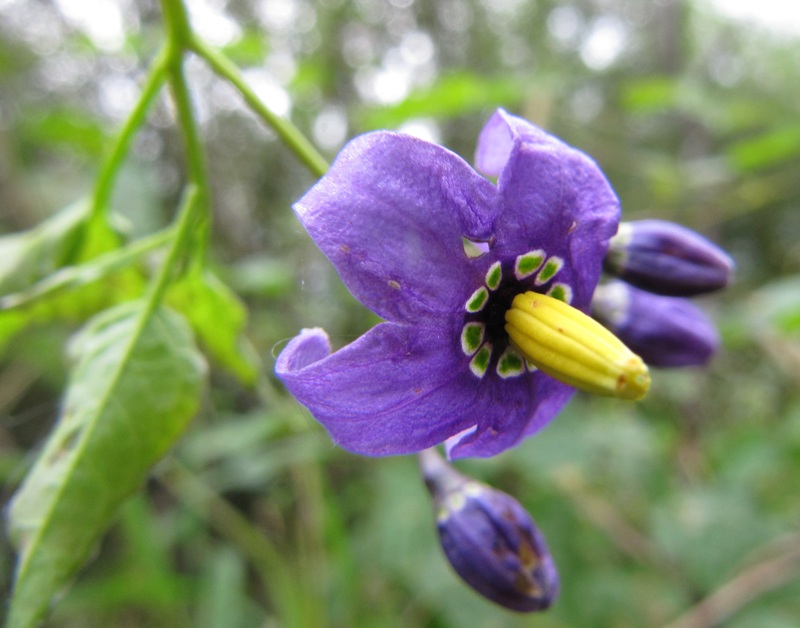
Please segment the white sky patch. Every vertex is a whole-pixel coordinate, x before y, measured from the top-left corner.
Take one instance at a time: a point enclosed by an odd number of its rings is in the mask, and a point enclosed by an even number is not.
[[[117,120],[122,121],[128,116],[140,93],[137,83],[131,77],[116,75],[109,75],[101,78],[98,84],[98,96],[100,105],[104,113]]]
[[[628,32],[623,21],[617,18],[609,16],[601,16],[592,23],[589,31],[580,48],[580,55],[587,67],[598,71],[606,69],[614,63],[624,49],[628,39]]]
[[[280,31],[288,31],[297,20],[299,10],[298,3],[293,0],[262,0],[258,4],[256,9],[259,17],[264,25],[273,30]]]
[[[243,70],[243,74],[246,81],[256,94],[265,104],[265,105],[277,115],[287,117],[290,111],[291,105],[291,99],[287,91],[278,83],[274,79],[269,73],[262,69],[255,68]]]
[[[107,52],[113,52],[121,50],[124,44],[125,36],[123,25],[123,17],[115,0],[56,0],[59,9],[64,17],[74,26],[84,32],[89,39],[99,48]]]
[[[441,142],[441,133],[439,127],[434,120],[427,118],[411,119],[403,123],[397,131],[437,144]]]
[[[755,2],[751,0],[710,0],[710,4],[718,13],[738,20],[755,22],[776,32],[796,36],[800,35],[800,3],[790,0],[759,0]]]
[[[218,6],[219,2],[208,2],[204,0],[193,0],[186,4],[189,13],[192,26],[204,41],[215,46],[225,46],[241,36],[241,30],[237,23],[233,20]]]
[[[321,111],[314,122],[312,130],[315,141],[319,145],[324,149],[333,150],[340,148],[345,141],[348,128],[347,119],[344,111],[341,107],[328,106]]]
[[[567,46],[572,45],[577,39],[583,27],[583,17],[579,10],[575,7],[568,5],[555,7],[548,15],[547,20],[548,30],[555,39],[561,44]]]

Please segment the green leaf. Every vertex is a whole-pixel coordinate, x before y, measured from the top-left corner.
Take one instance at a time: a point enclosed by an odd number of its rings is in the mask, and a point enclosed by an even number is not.
[[[35,465],[14,498],[10,509],[10,534],[20,553],[8,627],[19,628],[33,625],[43,616],[54,596],[76,572],[108,526],[122,501],[140,487],[151,466],[172,446],[196,411],[206,367],[194,344],[190,328],[181,316],[163,307],[152,312],[139,300],[100,313],[79,334],[70,348],[75,364],[60,418]]]
[[[753,327],[761,331],[768,330],[776,332],[786,340],[792,339],[796,340],[800,332],[800,302],[797,297],[800,292],[800,275],[796,275],[771,282],[754,293],[751,299],[750,313]]]
[[[32,229],[22,232],[0,236],[0,354],[4,350],[13,337],[30,324],[47,322],[56,319],[82,321],[92,314],[114,303],[129,299],[141,293],[144,281],[140,270],[130,267],[114,267],[111,271],[95,272],[90,261],[119,248],[123,238],[105,220],[88,220],[88,207],[85,202],[79,202],[65,208]],[[71,269],[82,268],[87,279],[69,290],[51,294],[45,291],[19,308],[17,297],[67,278]],[[114,274],[104,284],[86,285],[110,274]]]
[[[76,203],[65,208],[32,229],[22,232],[0,236],[0,295],[18,291],[30,285],[70,262],[79,244],[86,220],[86,204]]]
[[[674,78],[666,76],[656,76],[634,81],[624,86],[621,95],[621,103],[626,110],[637,113],[650,113],[667,110],[675,107],[678,101],[679,86]]]
[[[735,167],[744,172],[756,171],[778,165],[782,163],[791,163],[800,153],[800,124],[794,122],[787,124],[782,124],[766,131],[754,137],[743,140],[733,145],[727,152],[729,158]]]
[[[185,314],[207,352],[223,367],[228,369],[246,385],[254,382],[260,369],[259,362],[256,354],[243,335],[246,324],[247,310],[237,295],[210,270],[199,267],[195,267],[171,287],[169,293],[169,300],[172,306]]]
[[[265,33],[257,30],[246,30],[238,39],[224,47],[221,52],[238,66],[258,66],[263,64],[269,50],[269,47]]]
[[[106,148],[108,140],[108,134],[101,120],[96,116],[91,115],[90,111],[65,108],[40,111],[30,111],[22,119],[19,131],[29,142],[35,145],[61,145],[91,157],[100,157]]]

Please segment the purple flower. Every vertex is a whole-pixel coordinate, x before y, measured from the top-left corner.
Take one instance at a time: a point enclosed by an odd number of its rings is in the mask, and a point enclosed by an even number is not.
[[[550,294],[585,312],[589,306],[610,238],[618,228],[619,202],[602,173],[590,158],[522,119],[498,109],[481,132],[476,153],[477,169],[497,179],[496,185],[473,170],[465,161],[442,147],[402,134],[374,132],[356,138],[346,145],[327,174],[293,207],[311,236],[335,266],[346,285],[361,302],[386,320],[349,345],[331,354],[328,336],[320,329],[305,329],[289,343],[277,359],[276,372],[290,391],[326,427],[334,441],[346,449],[368,456],[417,452],[450,439],[450,456],[492,456],[547,425],[574,391],[530,365],[508,344],[504,316],[515,295],[529,290]]]
[[[607,271],[642,289],[659,294],[674,296],[689,296],[713,291],[726,287],[734,267],[733,260],[724,251],[708,240],[690,229],[674,223],[658,220],[643,220],[621,223],[618,232],[611,240],[604,267]]]
[[[701,310],[687,299],[657,295],[632,287],[621,281],[612,281],[597,288],[592,304],[594,316],[650,365],[658,367],[704,366],[718,348],[719,340],[715,325]]]
[[[444,553],[459,576],[476,591],[488,599],[509,609],[520,612],[544,611],[552,605],[559,591],[559,580],[555,565],[543,536],[526,510],[511,496],[460,474],[445,463],[434,450],[420,453],[421,466],[426,483],[433,497],[440,540]]]

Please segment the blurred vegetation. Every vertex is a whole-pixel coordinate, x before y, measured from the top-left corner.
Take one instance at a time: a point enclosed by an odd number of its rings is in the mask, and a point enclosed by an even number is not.
[[[593,156],[614,184],[627,218],[657,217],[680,222],[714,239],[737,259],[737,281],[727,292],[701,302],[719,323],[724,347],[708,370],[657,371],[650,396],[637,405],[580,396],[541,434],[493,460],[463,462],[459,468],[515,495],[531,511],[549,542],[562,578],[562,597],[546,615],[516,616],[480,599],[457,580],[437,547],[433,516],[413,458],[365,459],[342,452],[273,379],[276,351],[301,327],[324,326],[340,346],[373,325],[375,318],[351,297],[289,209],[316,178],[223,80],[196,56],[185,66],[214,198],[206,266],[192,266],[167,292],[167,302],[190,322],[211,365],[201,408],[183,438],[115,518],[111,529],[46,620],[53,626],[487,626],[796,626],[800,615],[800,509],[795,482],[800,475],[800,103],[800,40],[718,17],[701,1],[409,0],[187,0],[195,32],[234,62],[258,97],[276,113],[287,115],[331,159],[348,137],[376,127],[403,129],[438,141],[470,160],[479,128],[497,105],[524,116]],[[0,312],[0,464],[6,501],[15,493],[57,417],[75,351],[74,335],[96,312],[140,296],[164,256],[162,230],[171,223],[190,172],[173,103],[163,90],[136,136],[113,188],[110,226],[83,229],[81,207],[165,37],[160,6],[153,1],[2,0],[0,4],[0,230],[0,293],[17,297]],[[7,540],[0,555],[0,586],[10,594],[16,556]],[[116,260],[119,243],[149,242],[138,255]],[[80,272],[81,262],[104,259],[101,279]],[[106,455],[110,466],[126,464],[120,449]]]

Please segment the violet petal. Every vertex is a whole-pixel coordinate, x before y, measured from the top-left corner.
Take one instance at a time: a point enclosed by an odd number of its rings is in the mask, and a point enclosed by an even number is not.
[[[465,290],[480,283],[482,265],[466,257],[462,237],[479,242],[491,238],[498,200],[495,187],[455,154],[441,147],[410,136],[386,132],[374,132],[355,138],[342,151],[327,174],[293,207],[313,239],[329,258],[354,296],[383,318],[396,322],[418,322],[438,319],[462,308]]]
[[[618,199],[595,162],[583,153],[572,148],[528,122],[499,110],[492,118],[480,139],[477,155],[480,167],[484,170],[496,169],[502,153],[508,150],[508,157],[500,173],[498,187],[502,200],[502,208],[496,224],[496,255],[511,256],[531,250],[542,249],[550,256],[556,256],[565,261],[558,279],[571,287],[573,295],[571,305],[586,310],[599,277],[609,238],[616,233],[620,212]],[[507,129],[503,136],[503,122]]]

